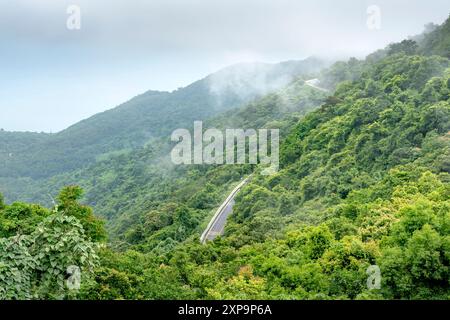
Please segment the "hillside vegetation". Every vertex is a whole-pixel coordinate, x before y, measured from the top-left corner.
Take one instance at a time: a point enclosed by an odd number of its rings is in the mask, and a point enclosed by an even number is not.
[[[169,92],[148,91],[115,108],[96,115],[55,134],[20,133],[0,131],[0,164],[0,177],[17,180],[28,178],[36,179],[49,177],[82,168],[98,160],[126,152],[158,139],[169,136],[174,129],[192,126],[193,120],[206,120],[223,112],[240,106],[256,98],[282,88],[299,76],[318,72],[325,63],[313,57],[302,61],[290,61],[277,64],[264,64],[260,63],[235,65],[219,71],[184,88]],[[18,199],[13,195],[6,197],[12,200]],[[9,179],[9,183],[15,186]]]
[[[85,187],[87,200],[107,221],[111,241],[106,245],[102,222],[94,217],[90,208],[80,203],[82,189],[74,186],[62,188],[52,211],[39,206],[20,203],[7,205],[0,198],[0,280],[3,284],[0,298],[164,299],[450,299],[450,63],[447,43],[450,20],[416,40],[411,39],[396,43],[361,60],[353,59],[335,64],[320,73],[321,83],[332,91],[328,94],[304,85],[304,79],[295,80],[286,87],[233,111],[209,119],[217,127],[233,125],[280,128],[283,133],[280,172],[269,176],[260,175],[261,166],[172,166],[159,150],[170,150],[170,144],[164,139],[130,153],[115,156],[78,171],[67,173],[66,179]],[[199,243],[199,236],[208,219],[235,183],[252,172],[252,180],[239,193],[223,237],[203,245]],[[48,282],[53,273],[59,281],[67,264],[79,265],[82,271],[82,285],[80,291],[70,291],[58,282]],[[369,290],[367,268],[372,265],[378,266],[382,275],[379,288]],[[63,176],[56,176],[44,183],[53,188]],[[75,238],[81,247],[74,246]],[[73,252],[84,252],[80,257]]]

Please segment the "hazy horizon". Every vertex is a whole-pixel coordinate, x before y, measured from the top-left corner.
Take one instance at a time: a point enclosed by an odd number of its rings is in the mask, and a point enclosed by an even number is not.
[[[450,2],[441,0],[413,3],[404,0],[390,1],[343,1],[339,3],[330,0],[310,1],[243,1],[155,0],[150,2],[141,0],[109,2],[105,0],[87,1],[20,0],[12,2],[0,0],[0,48],[2,52],[0,90],[0,110],[6,115],[0,119],[0,128],[11,131],[57,132],[93,115],[112,108],[148,90],[172,91],[180,87],[184,87],[224,67],[242,62],[263,62],[274,63],[289,60],[301,60],[310,56],[318,56],[332,59],[353,56],[360,58],[393,42],[401,40],[421,32],[424,25],[430,22],[440,24],[447,18],[450,11]],[[67,6],[77,4],[81,10],[81,30],[69,30],[66,26]],[[381,28],[375,31],[367,27],[367,7],[377,5],[381,11]]]

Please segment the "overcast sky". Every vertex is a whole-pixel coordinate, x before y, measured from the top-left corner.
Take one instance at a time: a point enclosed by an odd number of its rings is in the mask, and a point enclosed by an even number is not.
[[[0,0],[0,128],[7,130],[56,132],[82,119],[115,106],[148,89],[169,91],[188,84],[230,64],[248,61],[275,62],[292,59],[302,59],[311,55],[333,57],[356,56],[361,57],[387,44],[421,32],[427,22],[442,23],[450,12],[450,0],[408,0],[313,0],[89,0]],[[69,30],[66,26],[68,5],[78,5],[81,11],[81,30]],[[381,11],[381,29],[374,30],[367,27],[367,7],[377,5]]]

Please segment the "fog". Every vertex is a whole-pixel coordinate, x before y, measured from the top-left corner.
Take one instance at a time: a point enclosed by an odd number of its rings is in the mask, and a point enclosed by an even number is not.
[[[442,23],[450,12],[450,2],[446,0],[412,1],[400,0],[365,1],[357,0],[326,0],[310,1],[288,0],[150,0],[69,0],[14,0],[0,0],[0,97],[0,129],[27,131],[58,131],[82,119],[115,106],[146,90],[175,90],[224,67],[241,62],[276,62],[293,59],[300,60],[312,55],[333,59],[352,56],[361,57],[390,43],[421,32],[427,22]],[[66,25],[69,16],[67,9],[69,5],[77,5],[81,10],[80,30],[69,30]],[[375,5],[379,10],[379,29],[368,26],[368,7]]]

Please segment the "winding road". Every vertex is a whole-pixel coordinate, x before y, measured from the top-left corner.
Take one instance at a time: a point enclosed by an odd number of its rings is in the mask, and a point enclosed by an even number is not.
[[[223,234],[226,223],[228,217],[233,211],[233,207],[235,202],[234,199],[236,195],[239,191],[248,181],[251,175],[242,181],[237,185],[218,209],[210,221],[208,225],[202,234],[200,238],[200,243],[204,244],[208,241],[212,241],[218,236]],[[329,90],[319,87],[320,81],[319,79],[312,79],[305,81],[305,84],[311,87],[324,92],[329,92]]]
[[[233,190],[222,204],[218,209],[210,221],[208,225],[202,234],[200,238],[200,242],[204,244],[208,241],[212,241],[218,236],[223,234],[226,223],[228,217],[232,212],[233,206],[235,202],[234,199],[236,195],[240,190],[249,180],[250,176],[239,183]]]
[[[319,90],[325,92],[329,92],[329,90],[321,87],[319,86],[320,82],[320,80],[316,78],[317,79],[313,79],[305,81],[305,84],[311,87]]]

